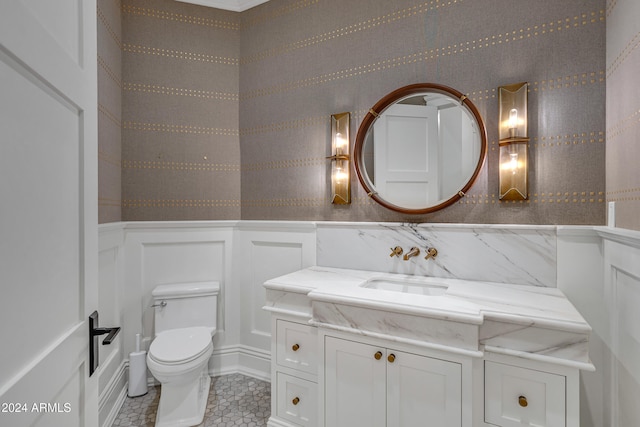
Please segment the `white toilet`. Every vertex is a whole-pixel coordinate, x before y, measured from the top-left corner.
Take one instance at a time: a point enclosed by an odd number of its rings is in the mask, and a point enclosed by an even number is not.
[[[151,373],[161,384],[161,393],[155,427],[176,427],[199,425],[203,420],[211,379],[208,373],[208,362],[213,350],[212,338],[216,331],[218,282],[198,282],[191,283],[164,285],[157,286],[152,292],[155,315],[155,338],[151,344],[147,357],[147,365]]]

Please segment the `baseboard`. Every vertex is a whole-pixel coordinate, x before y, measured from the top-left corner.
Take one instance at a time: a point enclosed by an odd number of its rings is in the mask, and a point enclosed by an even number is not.
[[[250,377],[269,382],[271,381],[271,352],[242,345],[218,348],[214,350],[209,363],[209,373],[212,377],[239,373]],[[161,385],[156,379],[148,373],[150,375],[147,379],[148,386],[151,387]]]
[[[111,379],[103,392],[99,397],[99,425],[103,427],[111,427],[117,416],[126,398],[127,394],[128,376],[127,377],[129,363],[128,360],[123,360],[119,366],[115,374]]]
[[[213,376],[217,376],[238,373],[252,377],[261,380],[270,382],[271,376],[271,352],[242,345],[237,346],[231,346],[215,349],[211,359],[209,373]]]
[[[238,372],[245,375],[268,382],[271,382],[271,355],[269,351],[243,346],[240,350],[239,359]]]

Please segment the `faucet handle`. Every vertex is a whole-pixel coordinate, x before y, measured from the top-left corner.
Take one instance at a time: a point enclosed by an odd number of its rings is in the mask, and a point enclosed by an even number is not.
[[[428,248],[427,251],[427,255],[425,256],[425,260],[429,260],[430,258],[434,258],[437,256],[438,252],[436,248]]]
[[[394,257],[395,256],[397,257],[403,254],[403,249],[399,246],[394,247],[396,248],[391,248],[392,253],[391,251],[390,257]]]

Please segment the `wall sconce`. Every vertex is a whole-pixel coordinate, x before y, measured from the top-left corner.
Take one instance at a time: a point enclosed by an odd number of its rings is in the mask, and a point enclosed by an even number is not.
[[[527,112],[528,82],[499,87],[499,138],[500,174],[499,178],[500,186],[500,200],[526,200],[528,196],[528,147]]]
[[[332,161],[331,176],[332,204],[350,204],[350,163],[349,158],[350,141],[349,137],[350,133],[350,112],[332,115],[331,128],[332,141],[331,150],[331,156],[327,158]]]

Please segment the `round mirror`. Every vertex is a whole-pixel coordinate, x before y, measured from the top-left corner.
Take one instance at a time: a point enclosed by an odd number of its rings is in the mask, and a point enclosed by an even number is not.
[[[423,83],[406,86],[392,92],[377,102],[364,118],[357,133],[354,151],[355,168],[359,179],[369,196],[385,207],[402,213],[423,214],[441,209],[455,202],[462,197],[474,182],[483,164],[487,150],[486,130],[478,110],[468,98],[456,90],[442,85]]]

